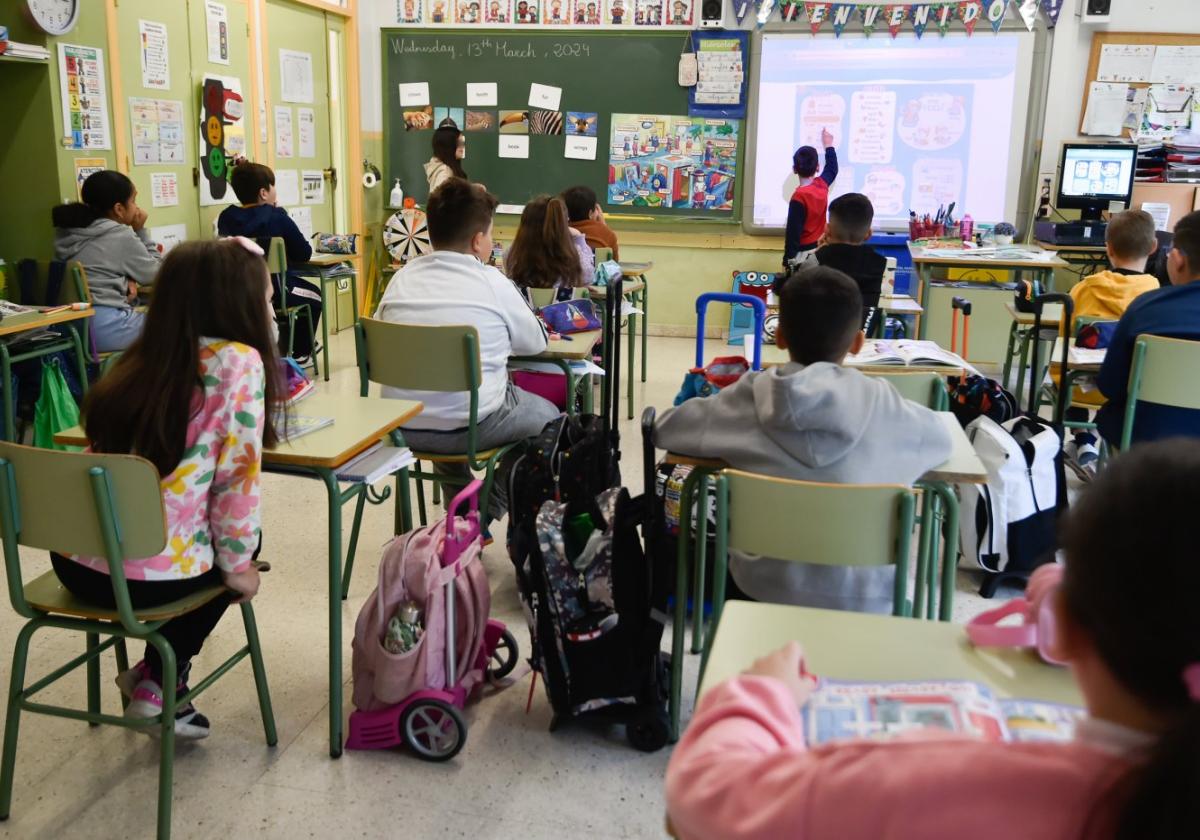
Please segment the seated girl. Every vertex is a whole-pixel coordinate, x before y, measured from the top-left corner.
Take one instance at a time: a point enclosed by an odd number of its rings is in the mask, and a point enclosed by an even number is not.
[[[804,739],[800,710],[813,690],[799,643],[792,642],[706,694],[668,764],[666,792],[670,821],[680,838],[783,838],[862,840],[888,837],[1050,840],[1064,838],[1160,838],[1194,836],[1200,815],[1200,613],[1193,602],[1200,585],[1195,540],[1186,523],[1200,504],[1200,443],[1176,439],[1137,447],[1113,461],[1085,491],[1068,516],[1064,536],[1066,566],[1045,566],[1036,574],[1063,578],[1053,601],[1056,626],[1051,652],[1068,665],[1088,708],[1071,743],[998,743],[925,733],[891,741],[851,740],[809,748]]]
[[[168,528],[167,546],[158,556],[126,559],[123,567],[134,608],[165,604],[219,583],[231,591],[198,609],[167,622],[158,631],[171,643],[177,663],[177,691],[186,693],[190,663],[229,605],[254,598],[260,578],[252,561],[260,549],[260,480],[262,447],[276,445],[275,408],[282,397],[269,301],[271,286],[260,247],[242,238],[181,243],[164,260],[142,334],[90,391],[83,408],[84,426],[95,452],[136,454],[151,461],[159,471]],[[52,554],[53,568],[65,588],[83,600],[110,608],[115,603],[105,558]],[[116,680],[129,701],[125,717],[150,719],[162,712],[162,663],[157,651],[148,644],[144,659]],[[176,735],[185,738],[203,738],[209,733],[209,721],[190,704],[176,713]]]
[[[557,300],[570,299],[573,289],[592,285],[595,277],[594,255],[583,233],[569,226],[566,206],[561,198],[541,195],[526,203],[517,233],[504,259],[505,272],[521,289],[559,289]]]
[[[134,308],[138,297],[138,285],[152,284],[162,258],[158,249],[145,228],[147,213],[136,204],[137,191],[132,181],[119,171],[104,170],[91,174],[81,186],[81,201],[56,206],[51,213],[56,228],[55,259],[80,262],[85,270],[95,312],[91,324],[98,353],[127,349],[142,332],[145,316]]]

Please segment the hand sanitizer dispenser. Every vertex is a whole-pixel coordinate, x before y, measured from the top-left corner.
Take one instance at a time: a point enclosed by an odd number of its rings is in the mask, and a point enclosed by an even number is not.
[[[402,207],[404,197],[399,178],[396,178],[390,193],[389,204],[390,207],[398,209]]]

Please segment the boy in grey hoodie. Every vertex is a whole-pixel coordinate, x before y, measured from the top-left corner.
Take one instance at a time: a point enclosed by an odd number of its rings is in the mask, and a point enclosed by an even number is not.
[[[903,398],[890,383],[841,365],[846,355],[862,349],[862,296],[855,282],[845,273],[826,267],[815,267],[795,274],[779,292],[780,318],[776,344],[789,352],[789,364],[748,374],[711,398],[693,399],[665,413],[656,426],[655,445],[675,453],[722,460],[738,469],[781,478],[834,483],[892,483],[910,485],[950,456],[950,438],[934,411]],[[891,612],[895,567],[852,567],[805,564],[733,553],[729,568],[738,587],[755,599],[809,606],[884,613]],[[780,517],[804,517],[804,511],[779,511]]]
[[[152,284],[160,264],[161,255],[145,228],[148,214],[136,204],[137,190],[128,177],[116,171],[104,170],[88,176],[81,188],[82,201],[56,206],[51,213],[56,228],[55,255],[56,260],[80,262],[84,268],[95,311],[91,325],[99,353],[126,349],[141,334],[145,315],[134,308],[138,296],[137,286]]]

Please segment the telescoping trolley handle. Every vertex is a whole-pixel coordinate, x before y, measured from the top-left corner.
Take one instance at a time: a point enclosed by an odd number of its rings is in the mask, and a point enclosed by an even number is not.
[[[1068,369],[1071,338],[1070,327],[1073,321],[1073,299],[1066,293],[1046,293],[1033,298],[1034,316],[1031,339],[1032,345],[1032,359],[1031,374],[1033,378],[1030,385],[1029,416],[1036,416],[1037,394],[1041,387],[1042,370],[1040,366],[1040,352],[1042,321],[1045,305],[1049,303],[1058,303],[1062,305],[1062,323],[1067,328],[1057,331],[1063,335],[1060,371],[1065,385],[1065,374]],[[1061,395],[1055,404],[1054,421],[1055,425],[1061,428],[1068,395]]]
[[[705,324],[706,310],[709,303],[716,302],[728,303],[732,305],[747,305],[753,307],[755,324],[754,331],[755,340],[753,357],[751,364],[753,370],[761,370],[761,352],[766,314],[766,304],[761,298],[743,294],[714,292],[699,295],[696,300],[697,322],[697,338],[695,368],[704,367],[703,347],[705,334]]]
[[[964,297],[952,297],[952,318],[951,345],[950,349],[952,353],[957,353],[958,313],[962,311],[963,333],[963,339],[961,355],[965,360],[968,356],[969,334],[969,323],[972,312],[972,302]]]

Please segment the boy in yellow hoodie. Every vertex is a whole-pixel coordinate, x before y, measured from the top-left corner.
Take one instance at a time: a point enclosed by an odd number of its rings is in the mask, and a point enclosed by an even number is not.
[[[1148,260],[1157,249],[1154,220],[1149,213],[1139,210],[1128,210],[1113,215],[1108,224],[1106,236],[1106,250],[1111,269],[1090,275],[1072,288],[1070,294],[1074,302],[1074,315],[1117,321],[1137,296],[1161,288],[1158,278],[1145,272]],[[1067,461],[1083,479],[1091,478],[1099,455],[1096,436],[1088,431],[1080,431],[1066,446]],[[1103,397],[1096,390],[1082,391],[1077,388],[1072,396],[1073,406],[1065,413],[1068,421],[1087,421],[1090,410],[1078,404],[1103,405]],[[1070,326],[1070,334],[1074,335],[1075,323]]]

